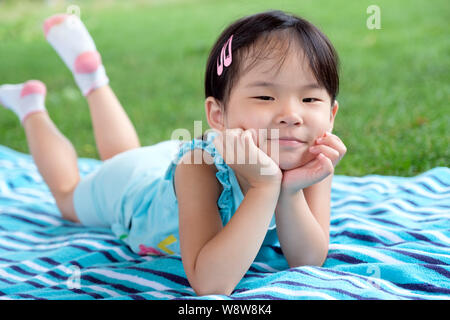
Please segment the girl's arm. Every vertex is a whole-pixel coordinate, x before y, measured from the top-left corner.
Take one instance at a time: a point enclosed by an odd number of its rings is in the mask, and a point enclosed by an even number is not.
[[[346,147],[340,138],[330,132],[325,132],[323,136],[315,140],[314,146],[310,147],[309,152],[317,155],[315,159],[304,165],[284,172],[279,201],[277,205],[276,216],[277,231],[283,253],[291,267],[303,265],[323,265],[328,252],[329,238],[331,188],[334,168],[346,153]]]
[[[303,265],[309,265],[322,266],[327,256],[329,240],[330,210],[330,201],[332,174],[319,182],[301,190],[294,194],[280,193],[280,197],[276,209],[276,218],[277,232],[281,247],[290,267],[295,267]]]
[[[216,294],[229,295],[245,274],[254,260],[262,244],[277,204],[280,188],[280,183],[269,183],[263,186],[249,188],[241,204],[228,223],[223,228],[217,206],[217,199],[220,194],[220,187],[210,165],[204,164],[192,165],[180,163],[177,167],[175,174],[175,186],[179,205],[180,245],[183,264],[190,284],[198,295]]]

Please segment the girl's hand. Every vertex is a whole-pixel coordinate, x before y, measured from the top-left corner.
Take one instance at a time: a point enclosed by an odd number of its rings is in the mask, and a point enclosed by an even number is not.
[[[215,130],[218,134],[213,142],[216,148],[223,158],[226,163],[237,173],[244,177],[249,184],[253,187],[267,186],[269,184],[273,184],[280,185],[282,177],[281,171],[277,164],[263,151],[258,146],[256,129],[252,129],[244,130],[240,128],[222,130],[221,131]]]
[[[347,151],[346,147],[339,137],[326,131],[325,134],[316,140],[314,145],[309,148],[310,152],[318,156],[306,164],[300,167],[285,171],[283,171],[283,177],[281,187],[281,192],[294,194],[300,190],[305,188],[322,180],[334,172],[334,168],[343,157]]]

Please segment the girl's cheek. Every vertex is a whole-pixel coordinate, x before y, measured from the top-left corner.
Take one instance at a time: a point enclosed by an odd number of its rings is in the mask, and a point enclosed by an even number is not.
[[[315,140],[318,138],[322,137],[327,130],[328,132],[330,125],[330,123],[326,121],[322,121],[318,122],[315,128],[314,132],[312,136],[315,137],[313,144],[315,144]]]

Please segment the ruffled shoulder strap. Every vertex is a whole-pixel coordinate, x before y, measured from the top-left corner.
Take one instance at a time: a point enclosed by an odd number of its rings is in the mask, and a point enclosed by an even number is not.
[[[194,149],[202,149],[208,152],[213,159],[215,167],[217,168],[216,177],[223,187],[223,190],[217,202],[223,223],[226,224],[232,214],[231,210],[233,207],[232,186],[230,174],[231,169],[225,162],[223,158],[214,145],[213,141],[217,134],[216,132],[209,131],[205,140],[200,140],[195,138],[190,141],[181,144],[178,151],[170,165],[166,173],[166,178],[173,179],[174,170],[179,161],[183,156],[187,152]]]

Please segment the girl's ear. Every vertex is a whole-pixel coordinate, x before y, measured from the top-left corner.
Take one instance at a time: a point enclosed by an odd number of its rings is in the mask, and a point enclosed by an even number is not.
[[[221,131],[225,129],[224,120],[224,109],[222,105],[218,100],[211,96],[205,99],[205,109],[207,121],[211,129],[216,129],[220,131]]]
[[[328,131],[331,133],[334,126],[334,122],[337,112],[339,108],[338,102],[339,101],[335,100],[333,105],[331,109],[330,116],[330,127]]]

